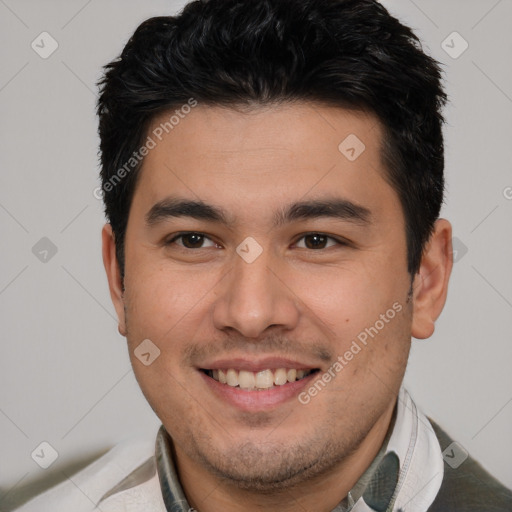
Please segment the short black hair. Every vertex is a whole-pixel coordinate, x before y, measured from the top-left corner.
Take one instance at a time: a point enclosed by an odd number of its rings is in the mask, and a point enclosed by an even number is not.
[[[387,179],[399,196],[405,218],[408,262],[408,271],[413,275],[418,271],[424,247],[431,235],[443,201],[444,183],[443,107],[446,101],[439,64],[423,52],[417,36],[374,0],[198,0],[187,4],[179,15],[149,18],[138,27],[119,57],[104,67],[105,72],[98,84],[100,91],[98,102],[102,189],[106,216],[112,226],[120,269],[124,276],[124,240],[130,208],[142,159],[137,151],[144,145],[150,124],[157,115],[194,101],[204,104],[240,108],[301,100],[370,112],[377,116],[384,129],[382,156]]]

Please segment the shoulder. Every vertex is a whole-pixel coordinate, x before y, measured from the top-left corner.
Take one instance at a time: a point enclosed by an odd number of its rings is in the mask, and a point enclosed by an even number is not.
[[[470,512],[504,512],[512,510],[512,491],[503,485],[483,468],[479,463],[469,456],[459,465],[455,459],[457,455],[457,444],[450,448],[453,441],[436,423],[429,418],[443,452],[448,448],[445,457],[450,457],[454,458],[455,463],[451,465],[446,462],[444,466],[444,476],[440,490],[428,512],[457,512],[461,511]]]
[[[59,484],[33,499],[19,508],[15,512],[85,512],[91,512],[97,510],[97,504],[121,483],[134,473],[138,475],[137,469],[141,467],[147,468],[150,461],[154,461],[154,439],[140,438],[134,438],[118,444],[98,459],[88,466]]]

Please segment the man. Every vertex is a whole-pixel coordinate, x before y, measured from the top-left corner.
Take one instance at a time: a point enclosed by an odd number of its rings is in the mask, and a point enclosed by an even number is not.
[[[422,52],[415,35],[373,0],[212,0],[191,2],[178,17],[150,18],[137,29],[118,59],[107,65],[99,101],[103,193],[109,223],[103,228],[103,257],[121,335],[126,336],[134,371],[144,395],[162,422],[154,450],[129,446],[116,448],[75,477],[74,483],[88,499],[72,497],[68,481],[20,510],[197,511],[503,511],[512,509],[512,494],[470,458],[451,468],[442,458],[460,455],[449,436],[418,410],[402,384],[412,337],[428,339],[444,306],[452,264],[451,225],[439,216],[443,195],[442,107],[446,100],[437,63]]]

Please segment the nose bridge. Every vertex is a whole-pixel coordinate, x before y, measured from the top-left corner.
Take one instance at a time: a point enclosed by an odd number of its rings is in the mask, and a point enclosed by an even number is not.
[[[222,291],[215,308],[214,319],[218,329],[234,328],[246,337],[258,337],[268,326],[279,326],[291,329],[298,320],[298,313],[292,294],[275,275],[277,262],[269,249],[261,249],[256,257],[254,252],[255,248],[250,246],[250,241],[248,246],[241,244],[237,250],[238,254],[234,255],[232,270],[222,289]],[[246,257],[252,251],[251,257]]]
[[[265,254],[261,254],[255,261],[249,263],[241,258],[236,258],[233,268],[233,274],[231,294],[232,300],[237,299],[241,299],[244,303],[249,304],[253,301],[256,305],[262,298],[266,299],[264,303],[269,305],[273,299],[273,295],[271,292],[272,285],[270,277],[273,274],[268,270],[271,263],[267,250]]]

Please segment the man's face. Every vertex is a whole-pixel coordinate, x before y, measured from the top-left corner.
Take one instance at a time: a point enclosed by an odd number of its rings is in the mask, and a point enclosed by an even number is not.
[[[125,291],[120,312],[122,330],[125,324],[132,365],[144,394],[174,440],[178,457],[199,463],[212,472],[251,487],[298,481],[330,469],[358,448],[363,439],[376,428],[388,424],[405,369],[411,338],[411,306],[407,299],[412,281],[407,269],[404,219],[398,196],[386,180],[380,153],[383,131],[374,116],[318,105],[297,104],[268,108],[258,108],[249,113],[198,105],[146,155],[131,207],[125,242]],[[146,338],[159,348],[160,356],[146,367],[133,353]],[[211,209],[190,205],[176,213],[179,201],[202,203]],[[170,117],[156,119],[150,131]],[[213,209],[223,212],[223,221],[212,214]]]

